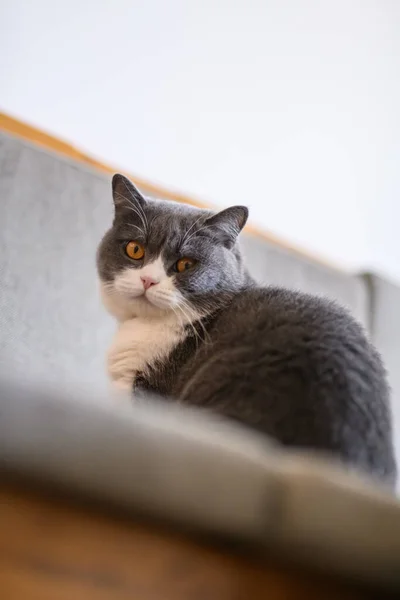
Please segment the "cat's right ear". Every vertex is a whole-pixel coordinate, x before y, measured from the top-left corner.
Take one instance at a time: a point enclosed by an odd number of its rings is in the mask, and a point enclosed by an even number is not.
[[[138,205],[143,209],[146,203],[145,199],[139,191],[128,178],[120,174],[115,174],[112,179],[112,194],[116,212],[117,212],[121,209],[134,207]]]
[[[247,207],[243,206],[232,206],[215,214],[204,222],[204,225],[213,236],[215,240],[229,248],[233,247],[239,234],[247,222],[249,212]]]

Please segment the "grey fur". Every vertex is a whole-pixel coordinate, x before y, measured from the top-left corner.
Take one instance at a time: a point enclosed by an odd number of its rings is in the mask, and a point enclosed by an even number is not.
[[[251,279],[244,266],[236,240],[247,219],[247,208],[235,207],[217,214],[180,204],[144,199],[135,187],[122,176],[114,176],[113,187],[116,214],[113,226],[103,239],[98,252],[98,270],[102,281],[112,281],[115,275],[130,262],[121,250],[121,245],[132,238],[132,226],[135,231],[135,239],[147,245],[146,260],[150,261],[162,253],[167,274],[180,257],[189,256],[197,260],[196,268],[176,276],[176,285],[191,306],[202,312],[203,317],[187,329],[187,336],[171,353],[166,362],[153,365],[136,380],[137,391],[152,391],[165,398],[212,410],[266,434],[284,445],[330,453],[342,461],[381,478],[394,485],[396,477],[389,393],[385,371],[381,359],[360,326],[346,310],[331,301],[280,288],[261,288]],[[136,235],[139,229],[144,229],[145,236]]]

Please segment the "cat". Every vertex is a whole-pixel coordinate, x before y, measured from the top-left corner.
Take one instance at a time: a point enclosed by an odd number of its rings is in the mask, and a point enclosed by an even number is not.
[[[248,218],[248,208],[236,205],[216,213],[187,205],[145,198],[126,177],[116,174],[111,182],[116,215],[111,228],[104,236],[97,251],[97,264],[103,301],[107,309],[118,320],[118,328],[108,354],[109,374],[116,388],[129,390],[135,394],[152,393],[169,400],[210,410],[259,431],[285,446],[328,453],[341,461],[394,485],[396,479],[389,392],[382,360],[361,327],[348,312],[333,301],[278,287],[259,287],[245,268],[237,240]]]

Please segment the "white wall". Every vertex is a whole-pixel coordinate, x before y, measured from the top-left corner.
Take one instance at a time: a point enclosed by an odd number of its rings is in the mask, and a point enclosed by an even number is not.
[[[349,268],[375,267],[400,280],[399,194],[400,190],[400,3],[395,0],[187,0],[98,1],[2,0],[0,20],[0,108],[75,143],[88,152],[146,178],[220,205],[240,202],[250,204],[253,221],[295,243]]]

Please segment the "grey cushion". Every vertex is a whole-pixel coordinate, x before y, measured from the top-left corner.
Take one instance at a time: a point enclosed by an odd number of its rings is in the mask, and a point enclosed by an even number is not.
[[[400,287],[375,275],[366,275],[366,280],[370,291],[371,313],[371,334],[374,342],[382,355],[387,369],[392,390],[392,400],[397,458],[398,463],[400,466]]]
[[[0,242],[1,268],[0,313],[1,324],[0,353],[2,367],[35,379],[57,382],[63,385],[68,382],[100,386],[105,385],[104,355],[113,327],[98,299],[95,265],[96,245],[111,221],[112,215],[108,178],[13,138],[0,134],[0,215],[1,229]]]
[[[279,285],[313,294],[327,296],[336,300],[350,309],[351,311],[365,327],[369,328],[368,296],[365,282],[359,278],[310,260],[290,251],[268,243],[262,239],[251,235],[244,235],[242,245],[246,260],[255,278],[262,283]]]

